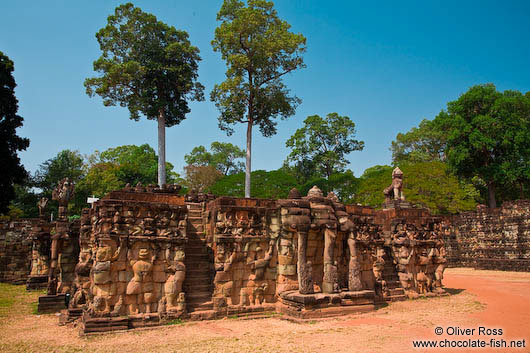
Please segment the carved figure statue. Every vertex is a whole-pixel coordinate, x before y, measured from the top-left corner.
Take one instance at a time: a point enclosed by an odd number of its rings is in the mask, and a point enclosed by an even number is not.
[[[377,246],[375,260],[373,266],[373,272],[377,286],[376,289],[381,291],[380,295],[383,296],[386,291],[386,282],[383,277],[383,271],[385,263],[384,257],[386,252],[382,246]]]
[[[121,247],[119,247],[113,255],[111,246],[105,245],[98,248],[96,252],[95,259],[92,269],[93,289],[94,300],[97,300],[100,304],[95,308],[103,314],[107,314],[110,313],[110,299],[115,290],[115,285],[112,281],[111,270],[111,265],[118,257],[121,251]]]
[[[253,289],[253,304],[256,305],[260,305],[263,303],[264,299],[264,294],[267,289],[268,286],[267,283],[262,283],[262,284],[258,286]]]
[[[133,259],[129,261],[133,271],[133,277],[127,285],[126,294],[129,298],[129,312],[132,314],[137,314],[141,312],[150,313],[154,310],[152,307],[156,300],[154,293],[154,286],[152,276],[153,263],[156,257],[156,253],[150,257],[150,251],[146,248],[141,248],[138,253],[138,260]]]
[[[49,199],[44,197],[40,199],[37,204],[39,211],[39,216],[42,220],[45,216],[45,211],[48,204]]]
[[[52,192],[52,199],[58,201],[59,205],[59,212],[58,216],[60,220],[66,218],[68,202],[70,201],[74,194],[75,184],[67,177],[60,181],[56,188]]]
[[[184,263],[185,254],[183,248],[179,247],[175,249],[170,248],[166,249],[166,261],[167,267],[166,272],[170,273],[164,285],[164,291],[166,302],[166,307],[167,311],[178,310],[179,305],[181,306],[186,303],[179,302],[180,295],[182,293],[182,285],[185,279],[186,267]]]
[[[385,202],[389,202],[393,199],[396,200],[400,200],[404,201],[405,197],[403,193],[403,172],[397,166],[392,173],[392,182],[389,187],[385,188],[383,192],[385,196]]]
[[[348,287],[349,291],[358,291],[362,289],[361,276],[361,272],[359,260],[357,252],[356,242],[353,231],[351,232],[347,240],[350,256],[349,264],[348,281]]]
[[[224,243],[218,243],[216,250],[215,267],[216,273],[214,281],[215,285],[215,290],[214,295],[217,299],[217,306],[232,305],[232,300],[233,280],[231,270],[232,266],[235,262],[239,261],[241,252],[240,244],[236,242],[234,250],[230,250],[230,244]]]
[[[436,243],[434,250],[433,259],[433,263],[435,267],[435,279],[433,285],[433,292],[440,294],[445,293],[445,291],[442,287],[443,274],[446,267],[447,266],[446,251],[444,243],[440,238]]]

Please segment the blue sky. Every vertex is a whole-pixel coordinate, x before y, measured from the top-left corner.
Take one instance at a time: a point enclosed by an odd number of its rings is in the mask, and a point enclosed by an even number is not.
[[[365,141],[365,150],[349,154],[350,167],[358,177],[368,167],[378,164],[389,164],[391,160],[390,145],[398,132],[405,132],[425,118],[431,119],[450,101],[455,99],[472,85],[491,82],[500,90],[512,89],[526,92],[530,90],[530,1],[330,1],[276,0],[275,5],[280,17],[292,25],[292,31],[302,33],[307,39],[306,67],[286,77],[287,86],[303,101],[292,118],[278,123],[278,135],[264,139],[255,128],[253,138],[253,169],[278,169],[289,152],[284,143],[309,115],[336,112],[350,117],[356,123],[358,139]],[[15,62],[16,95],[19,100],[19,113],[25,120],[19,134],[32,140],[29,149],[21,154],[22,162],[32,173],[44,161],[64,149],[78,150],[85,155],[121,145],[148,143],[156,149],[156,122],[143,119],[139,122],[129,121],[127,108],[103,106],[99,98],[88,98],[83,87],[84,78],[93,76],[92,63],[101,54],[94,34],[106,24],[106,19],[121,2],[104,0],[80,1],[18,1],[0,1],[0,49]],[[191,42],[201,50],[199,81],[205,85],[207,98],[214,84],[224,81],[225,65],[218,53],[214,53],[210,44],[217,23],[215,19],[222,0],[182,1],[160,0],[156,1],[134,1],[135,5],[155,15],[161,20],[189,33]],[[167,160],[174,164],[176,172],[181,172],[184,163],[183,156],[199,145],[209,146],[212,141],[224,141],[245,146],[245,131],[241,125],[230,138],[217,127],[218,110],[208,99],[191,105],[192,111],[184,122],[167,130]]]

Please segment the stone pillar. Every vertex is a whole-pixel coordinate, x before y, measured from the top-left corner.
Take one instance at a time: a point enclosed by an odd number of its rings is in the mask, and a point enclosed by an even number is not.
[[[335,259],[334,254],[335,243],[337,236],[336,229],[331,229],[326,227],[324,230],[324,255],[323,253],[324,270],[322,288],[322,293],[333,293],[337,291],[338,281],[337,268]]]
[[[313,283],[312,278],[312,267],[310,261],[308,264],[306,254],[307,247],[307,243],[308,231],[297,231],[298,237],[298,259],[297,266],[298,272],[299,292],[302,294],[310,294],[314,293]]]
[[[350,253],[349,267],[348,278],[348,287],[349,291],[358,291],[362,289],[361,276],[361,272],[357,250],[357,245],[352,232],[347,240],[348,244]]]

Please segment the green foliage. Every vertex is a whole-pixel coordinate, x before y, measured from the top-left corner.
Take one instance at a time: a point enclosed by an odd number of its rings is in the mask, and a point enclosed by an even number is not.
[[[384,200],[383,190],[391,184],[391,176],[393,168],[391,166],[383,165],[377,165],[367,169],[360,178],[357,193],[354,199],[355,203],[379,208]],[[405,175],[405,184],[407,183],[410,176]]]
[[[455,174],[461,177],[468,178],[479,177],[488,186],[490,207],[495,207],[496,203],[495,187],[504,185],[525,184],[530,182],[530,128],[530,95],[524,95],[517,91],[498,92],[493,84],[486,84],[472,87],[455,101],[449,102],[447,106],[447,111],[443,111],[434,119],[447,137],[447,143],[446,152],[448,165]]]
[[[348,116],[341,116],[336,113],[330,113],[325,118],[315,115],[307,117],[304,122],[304,126],[296,131],[286,142],[286,146],[292,149],[288,157],[288,161],[295,162],[295,167],[298,165],[305,166],[312,165],[316,170],[318,176],[330,178],[333,173],[343,172],[344,168],[349,162],[345,157],[349,153],[358,150],[362,150],[364,146],[364,142],[355,139],[355,124]]]
[[[16,129],[23,125],[23,118],[17,114],[18,108],[18,101],[14,93],[16,85],[13,75],[14,65],[10,59],[0,51],[0,163],[2,170],[0,174],[0,213],[7,212],[10,201],[15,198],[14,184],[23,182],[28,175],[21,163],[17,153],[26,149],[29,145],[29,139],[18,137]]]
[[[48,210],[56,214],[58,205],[56,201],[52,200],[52,192],[61,180],[67,177],[77,185],[85,176],[86,170],[83,156],[77,151],[63,150],[54,157],[47,160],[40,165],[33,178],[34,185],[42,190],[40,197],[45,197],[49,199]],[[86,206],[86,194],[77,188],[74,194],[73,202],[70,206],[70,213],[80,213],[81,209]],[[32,207],[34,205],[27,205]]]
[[[319,173],[317,169],[316,165],[314,161],[308,159],[304,159],[296,162],[290,165],[288,158],[283,163],[281,170],[285,171],[286,173],[295,177],[299,185],[305,184],[307,182],[311,180],[320,179]]]
[[[222,173],[214,167],[209,165],[189,165],[184,167],[185,175],[185,185],[191,190],[198,192],[205,192],[220,179],[224,176]]]
[[[203,166],[211,166],[215,168],[224,175],[235,174],[242,172],[244,169],[244,163],[236,160],[246,157],[246,153],[237,146],[230,143],[217,142],[213,142],[210,147],[211,151],[209,153],[203,145],[193,148],[190,154],[186,154],[184,157],[185,161],[188,165]]]
[[[450,173],[445,163],[437,161],[433,162],[427,162],[405,165],[401,168],[405,174],[405,178],[404,191],[408,201],[414,204],[421,204],[427,207],[435,214],[452,214],[464,211],[473,210],[476,205],[476,200],[479,196],[478,192],[471,184],[459,181],[457,177]]]
[[[245,193],[250,196],[250,175],[252,128],[257,125],[263,136],[268,137],[276,134],[276,118],[286,119],[294,114],[296,106],[302,101],[296,96],[292,96],[282,81],[283,76],[299,68],[305,67],[301,56],[305,51],[306,38],[302,35],[289,32],[290,25],[279,18],[270,1],[262,0],[247,0],[247,7],[241,0],[225,0],[216,18],[222,23],[216,29],[212,44],[214,51],[219,52],[227,65],[226,78],[224,82],[215,85],[210,97],[220,111],[219,128],[230,135],[234,132],[232,124],[247,123],[247,152]]]
[[[14,185],[15,193],[15,197],[12,201],[10,207],[14,207],[22,211],[21,218],[33,218],[39,216],[37,204],[41,196],[33,190],[33,185],[32,181],[28,177],[23,183]]]
[[[169,127],[180,123],[190,111],[187,100],[203,100],[203,87],[197,80],[198,61],[200,61],[199,50],[189,42],[187,33],[157,20],[155,16],[144,11],[130,3],[116,7],[115,14],[107,18],[108,25],[99,30],[96,35],[102,54],[94,63],[94,69],[102,76],[86,79],[84,85],[89,96],[100,95],[105,106],[120,105],[129,109],[131,119],[138,120],[141,113],[149,119],[157,119],[162,111],[165,115],[165,124]]]
[[[158,158],[154,149],[147,144],[138,146],[134,145],[126,145],[108,149],[102,152],[96,152],[88,158],[89,162],[88,170],[85,177],[77,186],[77,190],[83,191],[86,194],[101,197],[105,195],[110,191],[119,189],[123,187],[128,183],[134,186],[139,182],[145,185],[157,183],[157,168]],[[180,181],[177,173],[173,172],[173,165],[170,163],[166,163],[166,172],[168,176],[168,183],[175,183]]]
[[[297,187],[296,179],[280,169],[281,170],[269,171],[259,170],[252,172],[253,187],[251,197],[258,198],[273,199],[286,198],[289,192],[293,187]],[[220,196],[225,196],[244,197],[245,173],[240,173],[223,177],[209,189],[211,193]]]
[[[341,173],[335,173],[330,175],[329,179],[323,178],[315,178],[311,179],[300,186],[299,190],[302,195],[307,195],[307,192],[315,185],[321,189],[326,196],[328,192],[333,191],[342,203],[347,204],[352,203],[359,187],[359,179],[355,177],[351,169]]]
[[[44,193],[51,196],[51,191],[56,187],[60,180],[67,177],[76,184],[81,180],[85,173],[83,156],[77,151],[72,151],[67,149],[59,152],[56,156],[47,160],[40,165],[34,176],[35,185],[43,190]]]
[[[445,157],[444,153],[446,145],[446,135],[443,130],[439,127],[436,120],[433,121],[425,119],[420,122],[419,127],[413,127],[408,133],[398,133],[395,141],[392,141],[391,149],[392,151],[392,160],[394,165],[405,163],[412,163],[436,161],[443,161]]]
[[[479,194],[472,184],[461,182],[449,171],[445,163],[438,161],[431,162],[411,163],[400,166],[404,174],[404,192],[407,200],[414,204],[422,205],[429,208],[433,214],[445,214],[462,212],[474,209]],[[358,190],[354,202],[379,208],[384,200],[383,189],[391,184],[393,167],[389,166],[375,166],[366,170],[360,178]]]

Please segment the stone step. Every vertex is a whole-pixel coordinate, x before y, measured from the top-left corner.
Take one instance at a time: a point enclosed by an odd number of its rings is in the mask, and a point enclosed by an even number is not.
[[[386,301],[394,302],[399,301],[403,301],[407,300],[407,299],[406,295],[397,295],[393,296],[390,296],[385,298]]]
[[[392,296],[405,295],[405,292],[403,288],[396,288],[392,289],[388,289],[387,291],[391,297]]]
[[[205,301],[211,300],[212,295],[213,291],[203,291],[201,292],[194,292],[186,293],[186,302],[191,304],[201,302],[201,303]]]
[[[213,252],[211,249],[204,245],[199,245],[201,246],[186,246],[185,250],[186,252],[186,257],[190,255],[194,255],[205,254],[203,255],[209,254],[213,254]]]
[[[194,288],[197,286],[202,286],[211,285],[212,281],[212,276],[211,278],[209,274],[208,275],[204,275],[190,278],[186,278],[183,284],[184,288]]]
[[[209,275],[211,271],[211,269],[209,268],[195,268],[190,265],[191,266],[187,266],[186,273],[186,277],[191,279],[194,278],[201,276]]]
[[[187,235],[187,245],[190,246],[207,246],[206,238],[205,234],[190,234],[192,235]]]
[[[188,214],[188,218],[193,217],[201,217],[202,215],[202,209],[189,209],[187,213]]]
[[[200,213],[195,215],[196,214],[190,215],[188,212],[188,218],[187,216],[188,222],[195,224],[201,224],[203,223],[203,219]]]
[[[188,223],[187,226],[187,231],[191,232],[190,233],[194,231],[198,233],[203,233],[204,231],[204,226],[201,224],[195,225]]]
[[[184,262],[188,273],[195,271],[197,271],[206,272],[210,270],[211,266],[209,261],[208,260],[202,261],[186,261]],[[190,272],[188,272],[188,267],[190,270]]]
[[[190,320],[195,321],[204,320],[208,320],[216,318],[217,312],[213,310],[213,304],[210,302],[209,304],[205,304],[203,307],[191,308],[187,308],[190,313]]]
[[[213,283],[209,283],[208,279],[204,281],[188,284],[185,281],[183,287],[185,292],[190,293],[193,291],[202,292],[213,292]]]
[[[187,251],[186,254],[185,261],[190,262],[198,261],[199,262],[205,261],[206,262],[210,262],[211,257],[209,256],[211,255],[206,252],[201,252],[197,253],[195,252]]]

